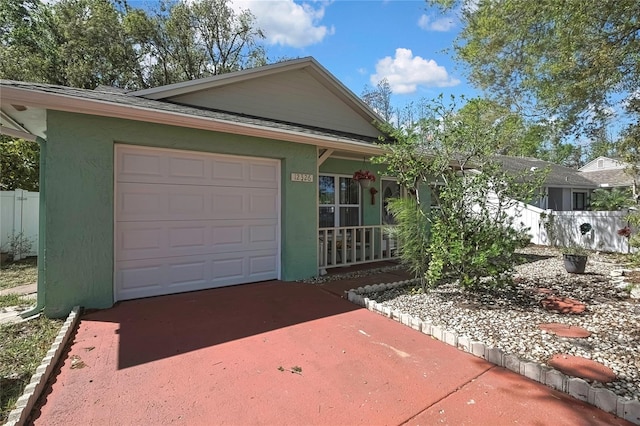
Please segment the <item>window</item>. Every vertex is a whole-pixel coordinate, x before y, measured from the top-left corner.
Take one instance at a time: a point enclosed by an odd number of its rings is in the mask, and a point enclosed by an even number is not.
[[[360,226],[360,185],[350,177],[346,177],[329,175],[319,175],[319,228],[354,226]]]
[[[390,199],[396,198],[400,198],[400,186],[397,181],[388,179],[383,179],[381,183],[382,195],[381,199],[382,215],[382,224],[387,225],[395,225],[396,223],[395,219],[392,214],[388,210],[388,204]]]
[[[587,193],[585,192],[573,192],[573,196],[572,207],[573,210],[586,210],[587,204]]]
[[[440,211],[440,204],[439,200],[441,192],[444,186],[444,182],[440,182],[436,181],[437,182],[431,182],[430,187],[430,207],[431,211]]]

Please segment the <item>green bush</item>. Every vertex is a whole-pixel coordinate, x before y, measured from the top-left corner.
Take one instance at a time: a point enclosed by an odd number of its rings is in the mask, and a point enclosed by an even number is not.
[[[445,105],[442,98],[425,107],[425,116],[416,122],[398,129],[387,129],[391,142],[384,145],[386,153],[375,160],[388,166],[389,175],[397,177],[399,183],[405,187],[411,200],[394,202],[391,210],[396,220],[402,261],[425,285],[436,286],[448,280],[458,280],[463,287],[473,290],[506,284],[517,259],[514,251],[528,244],[529,237],[514,228],[514,218],[506,212],[520,201],[529,201],[539,192],[546,170],[526,170],[517,175],[504,172],[494,155],[501,140],[512,140],[505,121],[494,117],[486,121],[482,102],[470,102],[458,111],[454,105]],[[437,208],[430,212],[422,206],[430,204]]]
[[[401,243],[399,252],[400,260],[414,276],[418,278],[422,281],[427,269],[429,253],[429,221],[428,212],[424,211],[414,198],[402,198],[400,199],[393,199],[389,201],[388,208],[391,213],[395,218],[397,225],[388,228],[388,231]]]

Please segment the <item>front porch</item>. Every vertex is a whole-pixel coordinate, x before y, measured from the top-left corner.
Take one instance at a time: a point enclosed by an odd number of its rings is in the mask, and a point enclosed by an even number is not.
[[[371,225],[369,226],[349,226],[330,228],[320,228],[318,232],[318,240],[319,244],[318,251],[318,265],[320,270],[339,267],[344,267],[368,263],[398,259],[398,240],[388,232],[388,225]]]

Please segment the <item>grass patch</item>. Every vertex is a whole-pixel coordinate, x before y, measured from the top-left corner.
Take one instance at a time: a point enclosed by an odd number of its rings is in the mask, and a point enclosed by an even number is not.
[[[30,257],[16,262],[8,262],[0,266],[0,290],[25,285],[36,283],[38,278],[37,261],[37,257]]]
[[[0,295],[0,308],[8,307],[12,306],[25,307],[35,303],[35,301],[29,299],[17,294],[10,294],[6,295]]]
[[[0,325],[0,370],[0,423],[4,423],[7,419],[10,412],[14,407],[16,401],[20,396],[51,345],[63,324],[63,320],[53,320],[42,316],[25,322],[14,324],[4,324]]]

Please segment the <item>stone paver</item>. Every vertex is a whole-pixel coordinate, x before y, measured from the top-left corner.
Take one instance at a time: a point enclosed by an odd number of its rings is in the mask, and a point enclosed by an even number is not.
[[[579,314],[583,313],[586,309],[586,305],[583,303],[576,300],[564,297],[555,296],[551,295],[553,296],[548,296],[541,300],[541,304],[543,308],[549,311],[558,313],[563,314]]]
[[[591,332],[581,327],[575,326],[559,323],[549,323],[545,324],[538,324],[540,329],[556,335],[561,337],[576,338],[585,338],[590,336]]]
[[[615,373],[609,368],[602,364],[592,360],[581,357],[574,356],[566,354],[555,354],[549,361],[549,365],[558,370],[568,375],[573,376],[591,381],[597,381],[601,383],[606,383],[614,381],[616,377]]]

